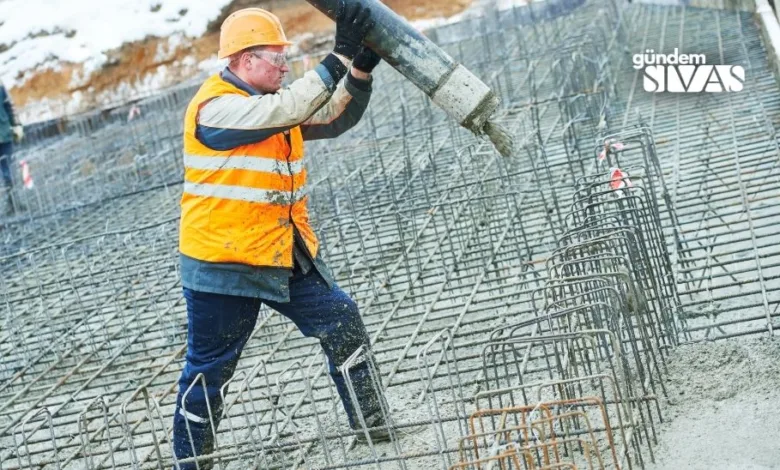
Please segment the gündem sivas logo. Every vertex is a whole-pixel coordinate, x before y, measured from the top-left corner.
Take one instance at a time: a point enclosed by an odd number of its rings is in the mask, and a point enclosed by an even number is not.
[[[704,92],[737,92],[743,89],[745,78],[745,71],[742,66],[734,65],[707,65],[705,54],[690,54],[680,53],[676,47],[672,54],[658,54],[652,49],[646,50],[644,54],[633,54],[633,67],[638,70],[644,69],[643,84],[645,91],[651,92],[695,93]]]

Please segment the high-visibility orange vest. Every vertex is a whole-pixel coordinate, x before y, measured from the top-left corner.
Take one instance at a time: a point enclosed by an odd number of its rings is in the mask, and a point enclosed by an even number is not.
[[[293,267],[294,226],[298,230],[311,256],[317,257],[318,241],[309,223],[307,197],[304,193],[306,182],[306,171],[303,165],[303,141],[300,127],[293,128],[287,133],[276,134],[261,142],[240,146],[227,151],[219,151],[208,148],[196,138],[197,116],[199,110],[208,100],[227,94],[249,95],[244,91],[223,80],[219,75],[214,75],[203,84],[187,108],[184,125],[184,154],[185,182],[181,201],[180,250],[184,255],[203,261],[240,263],[256,266]]]

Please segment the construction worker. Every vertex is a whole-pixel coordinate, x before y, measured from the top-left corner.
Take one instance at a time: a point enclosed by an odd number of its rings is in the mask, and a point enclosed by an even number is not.
[[[13,143],[20,143],[24,136],[23,127],[16,116],[8,93],[4,86],[0,83],[0,102],[2,102],[2,106],[0,106],[0,173],[7,202],[7,213],[13,213],[15,210],[11,194],[13,183],[11,167],[13,148]]]
[[[305,336],[318,338],[328,360],[330,373],[352,428],[360,430],[359,418],[338,368],[369,339],[355,302],[336,285],[319,252],[319,242],[309,222],[306,191],[307,175],[304,163],[304,141],[336,137],[357,124],[367,106],[371,92],[371,72],[381,59],[361,42],[374,23],[369,10],[356,2],[346,5],[342,2],[338,8],[334,50],[313,69],[283,89],[281,83],[288,70],[284,49],[290,45],[276,16],[259,8],[244,9],[231,14],[221,25],[219,58],[229,58],[229,66],[207,79],[188,106],[184,123],[184,154],[185,180],[181,202],[180,257],[183,292],[187,303],[188,329],[186,362],[180,380],[174,423],[174,448],[177,459],[211,453],[214,444],[210,418],[218,425],[223,407],[219,390],[233,374],[240,355],[254,327],[262,303],[290,318]],[[383,426],[378,393],[371,385],[367,362],[361,358],[349,373],[368,427]],[[371,430],[372,440],[388,439],[387,429]],[[200,468],[210,468],[211,462],[199,462]],[[180,468],[195,468],[194,464],[181,464]]]

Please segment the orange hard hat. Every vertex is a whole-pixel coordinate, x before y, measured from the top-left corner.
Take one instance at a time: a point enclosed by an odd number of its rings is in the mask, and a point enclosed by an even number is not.
[[[250,47],[265,45],[278,45],[287,46],[293,44],[287,40],[278,16],[259,8],[246,8],[235,12],[228,16],[221,25],[220,38],[220,47],[217,58],[222,59]]]

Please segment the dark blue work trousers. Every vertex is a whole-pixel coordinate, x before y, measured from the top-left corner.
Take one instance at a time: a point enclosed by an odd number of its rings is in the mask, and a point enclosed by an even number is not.
[[[201,381],[192,387],[182,408],[182,397],[200,372],[205,376],[208,401],[215,427],[219,425],[222,409],[220,390],[224,383],[232,377],[242,351],[254,328],[262,302],[294,322],[304,336],[318,338],[329,362],[329,371],[352,427],[359,422],[354,414],[345,381],[337,369],[362,345],[370,342],[355,302],[337,286],[330,289],[314,268],[306,275],[296,268],[290,280],[290,303],[283,303],[244,297],[207,293],[184,288],[188,318],[188,330],[186,363],[179,381],[179,392],[174,420],[174,450],[179,460],[196,455],[204,455],[213,452],[213,437],[204,390]],[[379,411],[378,397],[371,383],[367,361],[362,361],[349,371],[363,415],[368,416]],[[200,469],[211,468],[212,462],[200,462]],[[196,468],[195,464],[181,464],[181,468],[187,470]]]
[[[7,142],[3,143],[0,143],[0,175],[2,179],[3,186],[10,188],[12,185],[11,162],[13,147],[12,142]]]

